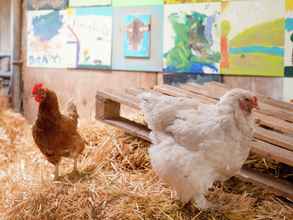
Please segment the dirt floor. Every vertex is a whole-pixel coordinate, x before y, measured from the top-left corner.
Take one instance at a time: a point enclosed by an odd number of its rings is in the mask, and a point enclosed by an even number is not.
[[[9,111],[0,113],[0,219],[43,219],[114,219],[121,220],[152,219],[169,220],[173,219],[226,220],[248,220],[252,219],[261,220],[293,220],[293,208],[292,203],[276,196],[265,190],[249,183],[242,182],[236,178],[231,179],[223,184],[217,184],[210,190],[208,197],[216,206],[208,211],[199,211],[194,203],[184,205],[176,199],[176,193],[166,185],[160,181],[151,168],[147,151],[148,143],[117,130],[94,121],[80,121],[80,132],[88,143],[83,153],[80,157],[79,166],[82,175],[78,177],[67,175],[72,169],[73,164],[71,160],[64,159],[60,168],[62,179],[57,182],[53,182],[53,173],[54,167],[48,163],[33,142],[31,134],[31,127],[22,116]],[[247,165],[266,172],[275,172],[278,164],[253,156],[248,160]]]

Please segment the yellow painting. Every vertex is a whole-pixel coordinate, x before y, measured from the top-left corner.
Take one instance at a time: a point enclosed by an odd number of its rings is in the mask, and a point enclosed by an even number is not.
[[[286,0],[286,10],[289,11],[293,11],[293,0]]]

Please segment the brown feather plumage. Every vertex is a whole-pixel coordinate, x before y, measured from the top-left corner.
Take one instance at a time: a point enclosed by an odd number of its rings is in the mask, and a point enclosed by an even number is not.
[[[34,140],[36,144],[39,148],[41,152],[45,155],[49,162],[57,166],[62,157],[67,157],[76,159],[83,150],[85,146],[85,142],[80,135],[77,130],[77,119],[78,115],[75,106],[74,106],[73,110],[75,111],[68,112],[68,116],[61,114],[59,109],[58,100],[56,94],[52,91],[46,89],[46,94],[44,99],[40,102],[37,120],[36,121],[33,126],[32,132]]]

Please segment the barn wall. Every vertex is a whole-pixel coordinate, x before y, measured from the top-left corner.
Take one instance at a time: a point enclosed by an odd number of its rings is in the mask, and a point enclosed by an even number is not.
[[[224,83],[233,87],[236,87],[245,89],[264,95],[272,97],[276,99],[283,99],[283,78],[260,77],[246,77],[228,76],[224,76]]]
[[[56,69],[32,68],[28,68],[26,65],[26,11],[24,5],[23,10],[24,10],[23,25],[22,51],[23,69],[22,73],[23,85],[23,101],[24,115],[29,121],[33,121],[35,119],[37,112],[37,105],[33,100],[31,96],[31,90],[34,84],[41,82],[45,84],[45,86],[55,91],[58,96],[62,107],[69,99],[73,99],[76,102],[79,113],[82,118],[93,118],[95,111],[95,95],[97,90],[108,88],[120,90],[132,87],[139,87],[148,88],[157,84],[158,78],[157,73],[133,72],[108,71],[82,70]]]
[[[0,0],[0,54],[9,54],[11,51],[11,34],[10,30],[11,26],[10,27],[11,23],[10,14],[11,16],[10,0]]]

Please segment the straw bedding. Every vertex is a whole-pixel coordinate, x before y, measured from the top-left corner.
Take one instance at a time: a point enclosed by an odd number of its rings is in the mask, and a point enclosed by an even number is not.
[[[184,205],[176,199],[176,193],[166,185],[160,181],[151,168],[147,152],[148,143],[128,135],[120,131],[93,121],[80,123],[80,132],[86,140],[88,144],[79,161],[80,177],[68,175],[72,168],[72,161],[64,159],[60,167],[62,178],[59,182],[53,182],[53,166],[47,162],[34,144],[31,135],[31,127],[21,116],[10,111],[0,112],[0,219],[25,219],[34,220],[40,219],[44,220],[55,219],[117,219],[121,220],[152,219],[169,220],[173,219],[228,220],[255,219],[259,220],[272,219],[288,220],[293,219],[293,209],[292,204],[272,195],[268,192],[251,184],[242,182],[235,178],[228,181],[224,184],[216,184],[207,197],[216,204],[212,209],[205,211],[199,211],[194,203]],[[252,156],[248,162],[249,166],[253,166],[266,172],[276,169],[276,164]]]

